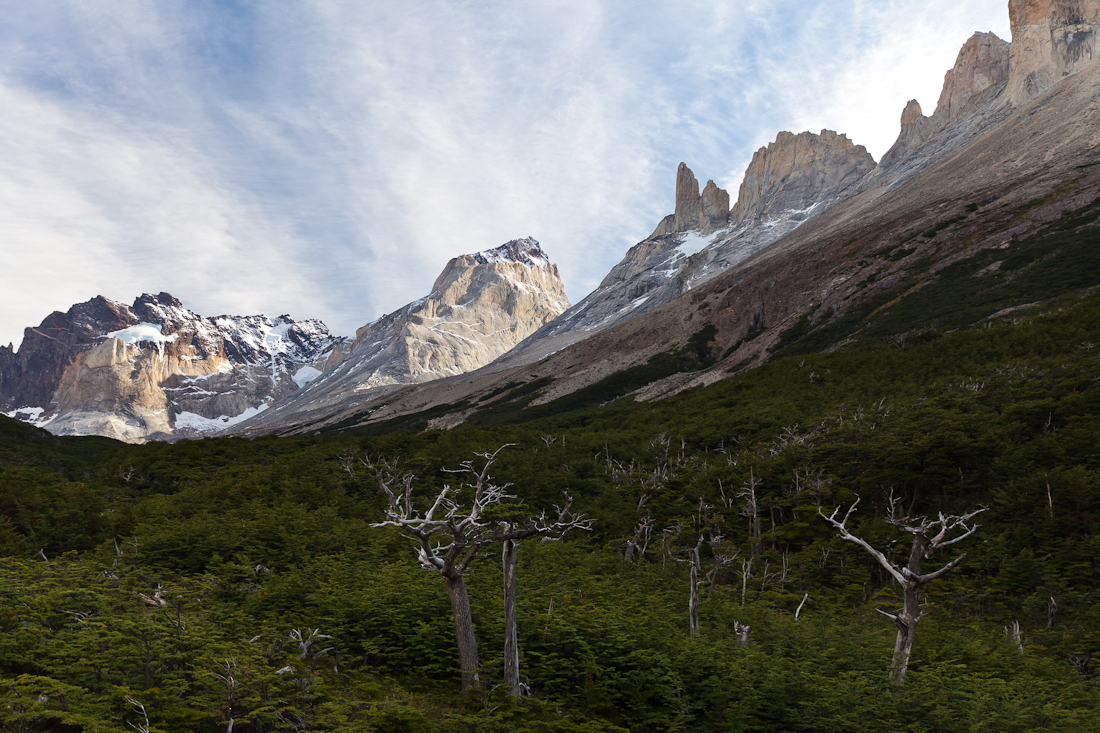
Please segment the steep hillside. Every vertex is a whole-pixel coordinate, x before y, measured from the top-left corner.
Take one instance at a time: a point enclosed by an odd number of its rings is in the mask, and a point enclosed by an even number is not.
[[[346,407],[313,422],[287,428],[294,432],[347,429],[416,414],[420,424],[449,427],[510,402],[518,408],[557,404],[560,409],[614,398],[633,391],[644,400],[723,379],[733,370],[760,363],[775,353],[834,349],[857,340],[905,338],[916,332],[968,325],[1025,306],[1100,285],[1096,222],[1100,211],[1100,66],[1082,62],[1092,46],[1055,44],[1023,57],[989,34],[978,34],[963,47],[956,65],[947,75],[938,110],[927,119],[912,102],[904,113],[899,141],[881,163],[844,191],[845,195],[714,277],[663,301],[643,316],[616,319],[613,309],[608,326],[583,333],[585,300],[504,359],[460,380],[442,380],[428,387],[395,391],[382,399]],[[1045,78],[1056,71],[1068,74],[1021,102],[1011,90],[1012,78]],[[682,232],[652,239],[653,261],[667,262],[684,241]],[[614,303],[618,310],[647,295],[655,299],[664,284],[645,294],[624,290]],[[1013,38],[1026,37],[1032,30],[1017,23],[1023,3],[1012,2]],[[681,168],[677,200],[693,200],[685,168]],[[561,327],[583,338],[556,342],[545,335]],[[1090,39],[1093,26],[1085,23],[1075,33]],[[693,256],[701,258],[718,248],[713,244]],[[663,249],[655,244],[662,237],[673,237]],[[1047,2],[1052,17],[1064,11]],[[524,409],[513,409],[514,419],[523,419]],[[1087,19],[1091,2],[1078,15]],[[664,228],[680,228],[675,219]]]
[[[682,162],[677,170],[675,213],[665,218],[650,237],[633,247],[590,295],[504,356],[496,366],[503,367],[531,362],[602,331],[638,317],[711,280],[820,213],[858,183],[876,165],[868,152],[843,136],[827,130],[818,135],[781,133],[775,142],[757,152],[746,173],[737,201],[730,211],[728,194],[709,180],[701,195],[694,173]]]

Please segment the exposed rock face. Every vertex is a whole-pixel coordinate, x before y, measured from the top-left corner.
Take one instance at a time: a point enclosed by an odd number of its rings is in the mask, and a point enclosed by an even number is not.
[[[244,429],[304,418],[365,399],[380,390],[462,374],[489,363],[570,307],[557,266],[551,263],[536,240],[529,238],[512,241],[496,249],[453,258],[435,281],[431,294],[357,330],[356,340],[340,345],[328,358],[325,372],[301,392],[247,423]]]
[[[824,129],[819,136],[806,131],[798,135],[781,131],[775,142],[757,151],[747,171],[739,193],[739,198],[731,213],[731,220],[736,224],[754,220],[766,221],[820,205],[854,185],[875,167],[875,161],[863,146],[857,146],[844,135]]]
[[[801,216],[766,205],[765,195],[743,190],[736,212],[763,211],[771,220],[744,217],[714,236],[675,231],[675,213],[653,235],[631,249],[595,292],[505,356],[477,372],[387,393],[325,417],[327,423],[363,424],[434,409],[443,414],[430,424],[440,427],[459,425],[480,404],[487,404],[517,384],[529,384],[537,404],[565,395],[684,343],[706,326],[714,326],[723,361],[713,369],[675,375],[645,388],[646,399],[723,379],[733,367],[765,359],[787,330],[805,318],[812,324],[841,317],[892,287],[899,298],[910,297],[901,275],[931,260],[939,265],[961,262],[983,247],[1011,248],[1014,237],[1040,230],[1063,212],[1076,209],[1100,196],[1100,168],[1081,165],[1095,160],[1100,132],[1100,73],[1074,73],[1023,110],[1008,103],[1002,44],[981,34],[963,49],[959,62],[946,79],[939,110],[925,118],[919,104],[910,101],[903,116],[902,143],[912,147],[834,196],[834,202]],[[322,424],[283,425],[287,432],[310,432]],[[757,175],[757,190],[782,190]],[[920,235],[934,228],[939,232],[932,239]],[[708,268],[722,274],[707,281]]]
[[[881,160],[878,169],[863,182],[863,186],[885,184],[897,184],[932,162],[959,149],[1004,118],[1011,111],[1003,95],[1009,76],[1010,45],[992,33],[975,33],[962,47],[953,68],[946,73],[935,114],[924,117],[920,104],[915,99],[909,102],[902,114],[900,137]]]
[[[936,126],[932,119],[924,116],[921,106],[917,100],[910,100],[902,114],[901,121],[901,131],[898,139],[883,157],[880,163],[881,168],[886,169],[894,167],[896,163],[909,157],[913,152],[921,147],[937,130]]]
[[[1009,12],[1013,39],[1012,43],[1008,91],[1009,98],[1014,105],[1022,104],[1050,87],[1064,77],[1077,72],[1095,62],[1100,56],[1100,0],[1009,0]]]
[[[715,231],[727,225],[730,213],[730,197],[727,191],[718,187],[713,180],[709,180],[702,194],[702,215],[704,224],[703,231],[707,232],[712,226]]]
[[[710,234],[729,225],[730,199],[728,192],[718,187],[713,180],[708,180],[704,191],[700,194],[698,181],[685,163],[681,162],[678,167],[676,189],[675,213],[667,217],[660,223],[652,236],[660,236],[683,232],[698,231],[704,234]]]
[[[739,199],[727,221],[728,194],[710,181],[701,196],[695,176],[685,164],[678,166],[676,182],[676,214],[666,217],[651,236],[633,247],[589,296],[500,359],[495,367],[530,362],[668,303],[713,278],[794,229],[836,201],[875,168],[875,161],[863,147],[854,145],[846,136],[823,130],[822,135],[780,133],[776,142],[757,152],[741,187]]]
[[[39,408],[44,410],[48,407],[65,371],[80,352],[88,350],[100,342],[103,334],[125,328],[138,322],[136,316],[124,305],[100,296],[86,302],[75,305],[65,313],[55,312],[46,317],[37,328],[26,327],[22,343],[17,353],[8,346],[8,356],[0,355],[0,411],[6,412],[20,408]]]
[[[0,354],[0,406],[6,414],[38,424],[57,434],[101,435],[131,442],[215,432],[266,407],[276,399],[298,388],[340,340],[331,336],[320,321],[295,322],[286,315],[272,321],[264,316],[203,318],[189,310],[168,293],[141,295],[131,308],[101,296],[50,316],[36,329],[28,328],[18,354]]]
[[[956,118],[972,97],[1008,80],[1009,70],[1010,44],[991,33],[979,33],[974,34],[963,46],[957,58],[955,66],[946,73],[943,87],[934,115],[941,125]]]

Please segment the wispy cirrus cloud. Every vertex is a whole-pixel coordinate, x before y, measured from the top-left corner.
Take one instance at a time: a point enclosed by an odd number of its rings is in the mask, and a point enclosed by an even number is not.
[[[141,292],[168,290],[202,314],[267,312],[321,318],[342,334],[425,293],[449,257],[535,235],[559,264],[571,296],[578,301],[672,206],[672,179],[679,160],[734,191],[754,150],[783,129],[840,129],[880,157],[895,137],[904,101],[915,95],[931,113],[944,72],[971,31],[991,29],[1007,36],[1005,0],[677,2],[408,0],[399,4],[328,0],[271,4],[201,0],[99,2],[60,0],[33,4],[0,3],[7,19],[0,36],[0,341],[19,340],[22,327],[98,293],[128,301]]]

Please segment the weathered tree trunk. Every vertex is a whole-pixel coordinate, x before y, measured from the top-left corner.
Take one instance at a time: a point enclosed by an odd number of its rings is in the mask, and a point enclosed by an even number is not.
[[[753,506],[752,529],[753,529],[754,541],[752,547],[752,554],[753,558],[759,557],[763,551],[763,543],[761,522],[754,496]]]
[[[911,652],[921,614],[919,603],[920,576],[921,564],[928,540],[920,534],[914,534],[909,561],[905,569],[905,582],[901,584],[904,592],[904,603],[902,611],[895,619],[895,624],[898,630],[891,670],[891,679],[897,684],[904,684]]]
[[[515,698],[519,698],[522,693],[520,682],[516,614],[517,543],[512,540],[504,540],[503,545],[502,561],[503,567],[504,607],[505,633],[504,638],[504,682]]]
[[[892,663],[891,678],[894,683],[900,685],[904,683],[906,676],[910,657],[920,616],[918,587],[917,583],[907,583],[904,589],[904,609],[895,619],[895,624],[898,630]]]
[[[453,571],[442,575],[451,605],[458,648],[463,694],[470,692],[479,683],[478,672],[479,662],[476,638],[473,625],[469,599],[461,572]]]
[[[690,572],[689,620],[691,638],[694,639],[698,631],[699,623],[698,607],[699,607],[697,566],[697,554],[691,559]]]

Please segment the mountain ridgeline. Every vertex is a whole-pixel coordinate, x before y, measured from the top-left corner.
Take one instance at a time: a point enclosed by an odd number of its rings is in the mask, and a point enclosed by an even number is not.
[[[614,267],[592,293],[571,307],[556,268],[534,239],[451,260],[426,297],[360,328],[354,339],[335,339],[317,322],[283,346],[281,333],[296,334],[288,319],[254,318],[251,356],[233,345],[242,339],[191,314],[169,321],[96,298],[29,330],[21,350],[0,349],[0,405],[5,413],[68,434],[101,434],[128,440],[175,439],[226,430],[249,436],[343,430],[407,418],[419,425],[454,427],[501,401],[505,385],[527,385],[517,418],[545,405],[593,404],[592,400],[567,397],[583,391],[648,400],[712,383],[785,352],[833,348],[867,338],[899,337],[907,330],[969,324],[1003,310],[1054,297],[1068,284],[1037,294],[1022,287],[1041,272],[1088,260],[1088,249],[1058,243],[1069,222],[1087,220],[1097,193],[1096,168],[1098,12],[1095,1],[1013,0],[1009,5],[1013,41],[978,32],[962,47],[930,117],[915,99],[902,111],[899,139],[877,164],[865,149],[835,131],[784,133],[754,155],[734,200],[712,180],[703,187],[686,163],[676,171],[672,213]],[[923,301],[969,303],[952,314],[919,305]],[[708,352],[694,362],[669,355]],[[148,338],[123,330],[141,323]],[[607,379],[621,386],[612,391],[596,388]],[[963,277],[968,267],[984,274],[970,281]],[[65,325],[86,316],[89,326]]]
[[[438,278],[431,294],[360,329],[354,340],[332,336],[319,320],[296,322],[286,315],[272,321],[264,316],[198,316],[169,294],[139,296],[132,308],[100,297],[48,317],[38,328],[27,328],[20,350],[0,349],[0,412],[39,425],[59,435],[97,435],[133,442],[168,440],[216,434],[278,405],[282,415],[296,414],[299,406],[316,404],[315,411],[354,401],[365,391],[384,392],[386,387],[463,373],[491,361],[569,306],[558,272],[534,239],[523,239],[486,252],[454,258]],[[292,397],[308,386],[308,399],[295,401]]]
[[[914,100],[903,109],[899,139],[879,163],[841,133],[783,133],[755,155],[736,198],[679,165],[672,210],[582,302],[571,306],[547,253],[531,238],[450,260],[426,296],[359,329],[354,339],[335,338],[317,321],[196,315],[167,293],[140,296],[132,307],[97,297],[28,329],[21,348],[0,350],[0,560],[0,730],[75,731],[518,733],[1100,732],[1100,101],[1099,0],[1011,0],[1012,43],[978,32],[962,48],[931,116]]]
[[[781,354],[830,349],[868,339],[903,338],[908,332],[973,325],[1007,310],[1054,298],[1070,290],[1100,284],[1092,258],[1092,212],[1100,192],[1097,131],[1100,119],[1095,2],[1012,1],[1013,43],[979,32],[967,41],[947,74],[935,112],[927,117],[914,99],[902,112],[900,137],[877,165],[865,149],[836,132],[782,134],[755,155],[734,201],[711,180],[703,189],[686,163],[676,171],[674,210],[608,274],[596,290],[491,363],[475,371],[337,407],[317,419],[240,425],[240,434],[321,432],[403,424],[445,428],[506,413],[519,422],[555,410],[598,405],[627,394],[644,401],[711,384]],[[688,343],[706,337],[706,359],[686,360],[672,355],[700,351]]]

